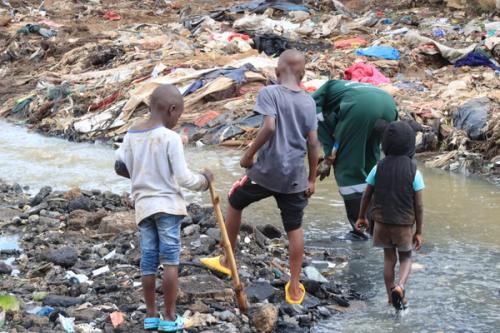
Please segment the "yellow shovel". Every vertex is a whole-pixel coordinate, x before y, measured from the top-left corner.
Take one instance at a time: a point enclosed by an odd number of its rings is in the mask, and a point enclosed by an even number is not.
[[[229,260],[230,268],[232,275],[232,280],[239,308],[242,313],[246,313],[248,308],[247,298],[244,292],[244,287],[239,278],[236,263],[231,245],[228,237],[223,215],[220,206],[220,197],[216,192],[212,181],[209,186],[210,193],[214,209],[215,216],[221,230],[221,244],[225,251],[226,258]]]

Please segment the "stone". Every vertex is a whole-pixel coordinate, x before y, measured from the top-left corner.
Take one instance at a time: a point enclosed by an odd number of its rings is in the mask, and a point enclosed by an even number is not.
[[[92,227],[100,224],[102,220],[107,214],[104,210],[101,210],[96,213],[93,213],[81,209],[70,212],[67,222],[68,229],[73,230],[80,230],[86,227]]]
[[[193,314],[193,315],[186,318],[186,322],[188,322],[191,328],[192,327],[204,327],[213,325],[218,323],[219,322],[213,315],[209,314],[199,313],[197,312]]]
[[[250,323],[258,332],[267,333],[272,332],[275,326],[278,319],[278,307],[273,304],[265,304],[259,303],[252,306],[249,310]]]
[[[84,302],[84,298],[66,296],[54,295],[48,295],[43,299],[42,304],[46,306],[58,307],[62,307],[64,308],[82,304]]]
[[[71,267],[75,264],[78,259],[78,252],[73,248],[68,246],[64,247],[50,251],[48,255],[46,256],[46,260],[55,264],[66,268]]]
[[[20,184],[16,183],[14,183],[12,187],[14,192],[17,194],[22,194],[23,192],[23,190]]]
[[[197,300],[196,302],[189,306],[189,310],[193,312],[193,313],[198,312],[202,313],[206,313],[210,312],[210,307],[201,301]]]
[[[249,301],[253,303],[260,303],[266,300],[272,301],[274,297],[275,293],[275,289],[269,282],[265,281],[258,281],[248,285],[245,289],[245,293]]]
[[[303,271],[304,273],[308,279],[322,283],[328,283],[329,281],[313,266],[308,266],[303,269]]]
[[[298,304],[293,304],[283,303],[280,305],[280,309],[279,309],[281,314],[285,315],[285,314],[292,317],[303,314],[306,312],[304,307],[302,305]]]
[[[298,326],[298,321],[294,318],[292,318],[288,320],[290,321],[282,321],[278,322],[274,331],[276,333],[304,333],[304,328],[302,328]]]
[[[35,214],[34,215],[30,215],[28,219],[28,222],[31,223],[38,223],[40,219],[40,216]]]
[[[322,316],[326,318],[330,317],[331,315],[331,314],[330,310],[326,307],[322,306],[318,306],[317,309],[318,313]]]
[[[43,202],[38,205],[34,207],[32,207],[25,212],[26,214],[31,215],[38,214],[43,210],[47,209],[48,208],[48,204],[45,202]]]
[[[47,199],[48,209],[50,210],[54,210],[62,212],[67,210],[68,208],[68,201],[63,198],[60,198],[57,197],[53,198]]]
[[[31,198],[29,202],[31,207],[38,205],[52,192],[52,188],[49,186],[44,186],[46,187],[42,187],[38,193],[32,198]]]
[[[70,200],[68,206],[68,210],[71,212],[77,210],[81,210],[90,211],[92,208],[92,204],[91,199],[87,197],[82,195],[72,200]]]
[[[263,226],[258,226],[259,231],[261,231],[263,235],[270,239],[274,239],[281,238],[282,236],[282,234],[280,230],[276,226],[269,224],[267,224]]]
[[[206,235],[214,239],[218,242],[220,242],[221,238],[221,233],[219,229],[217,228],[210,228],[206,231]]]
[[[234,297],[234,293],[232,289],[226,287],[225,283],[214,276],[201,274],[199,275],[193,275],[181,277],[179,279],[179,287],[178,300],[180,304],[192,304],[197,300],[212,299],[216,301],[220,301],[233,302]]]
[[[115,212],[103,218],[102,219],[99,226],[98,232],[102,234],[117,234],[128,231],[137,231],[137,225],[135,221],[135,215],[133,211],[126,211],[124,212]]]
[[[225,310],[219,314],[219,319],[226,322],[231,322],[235,320],[236,318],[235,314],[234,314],[230,311],[229,310]]]
[[[200,226],[196,224],[191,224],[184,228],[183,231],[184,236],[189,236],[194,234],[199,233],[200,229]]]
[[[0,261],[0,275],[10,275],[12,271],[12,267],[4,262],[2,261]]]

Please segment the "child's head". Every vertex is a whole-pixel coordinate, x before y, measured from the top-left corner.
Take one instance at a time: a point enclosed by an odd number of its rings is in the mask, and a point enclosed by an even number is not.
[[[385,130],[383,136],[382,148],[386,156],[407,156],[412,158],[415,153],[415,142],[416,142],[414,130],[405,122],[400,121],[396,121],[389,124]]]
[[[183,97],[175,86],[166,83],[165,85],[161,85],[154,90],[150,99],[150,108],[152,116],[153,116],[161,120],[164,126],[168,128],[174,128],[178,120],[184,109]]]
[[[286,77],[294,77],[299,85],[305,73],[305,59],[304,55],[300,52],[294,49],[290,49],[284,51],[280,56],[278,61],[278,65],[276,70],[276,74],[279,84]]]

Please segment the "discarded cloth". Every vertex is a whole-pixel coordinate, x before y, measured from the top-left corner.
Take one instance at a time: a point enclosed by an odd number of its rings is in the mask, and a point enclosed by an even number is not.
[[[374,85],[378,85],[391,82],[389,78],[385,77],[377,68],[369,64],[359,62],[354,64],[345,71],[344,76],[344,80],[348,80],[365,83],[370,83]]]
[[[117,13],[111,10],[108,10],[104,15],[103,17],[108,20],[110,21],[114,21],[121,20],[121,16]]]
[[[305,5],[291,1],[284,1],[280,0],[276,1],[260,0],[256,0],[241,4],[235,5],[230,8],[230,12],[235,13],[241,13],[246,11],[250,11],[256,13],[263,13],[266,9],[270,8],[280,10],[286,12],[298,11],[302,11],[309,12],[309,7]]]
[[[25,34],[36,33],[46,38],[50,38],[55,36],[56,35],[56,31],[44,28],[39,25],[33,24],[26,24],[25,26],[17,30],[17,33]]]
[[[321,42],[313,43],[307,43],[291,41],[286,38],[273,34],[265,34],[261,35],[258,35],[253,38],[255,48],[260,52],[264,52],[267,56],[279,56],[283,52],[288,49],[297,49],[303,51],[307,51],[312,50],[319,51],[328,49],[332,46],[328,43]]]
[[[488,56],[483,53],[479,51],[474,51],[464,56],[466,57],[462,58],[455,62],[455,67],[470,66],[483,66],[488,67],[494,70],[500,70],[500,67],[496,64]]]
[[[356,37],[352,38],[339,40],[334,42],[334,48],[336,49],[357,48],[364,46],[366,46],[368,43],[364,38],[360,37]]]
[[[17,104],[13,107],[11,112],[12,114],[16,114],[22,111],[27,107],[28,107],[31,102],[32,102],[34,98],[33,97],[29,97],[27,98],[26,98],[17,102]]]
[[[488,115],[491,105],[490,99],[486,97],[480,97],[482,98],[471,99],[457,109],[457,110],[453,115],[453,123],[454,127],[465,130],[467,134],[471,139],[476,140],[484,139],[484,129],[487,123]]]
[[[374,57],[386,59],[391,60],[399,60],[400,58],[400,54],[398,50],[392,47],[388,46],[372,46],[370,47],[356,50],[356,55]]]

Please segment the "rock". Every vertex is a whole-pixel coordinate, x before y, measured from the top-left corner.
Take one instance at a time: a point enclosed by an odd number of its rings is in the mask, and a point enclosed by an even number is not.
[[[245,288],[245,293],[249,301],[253,303],[260,303],[266,300],[272,301],[274,297],[275,293],[275,289],[269,282],[265,281],[258,281],[251,284]]]
[[[235,314],[234,314],[230,311],[229,310],[225,310],[219,314],[219,319],[222,321],[231,322],[235,320],[236,318]]]
[[[50,251],[48,255],[46,256],[46,260],[66,268],[71,267],[75,264],[78,259],[78,253],[74,248],[70,247],[64,247]]]
[[[23,190],[20,184],[16,183],[12,186],[14,192],[17,194],[22,194],[23,192]]]
[[[38,223],[40,219],[39,215],[33,214],[35,215],[30,215],[28,219],[28,222],[31,223]]]
[[[193,315],[186,318],[186,322],[189,322],[191,327],[204,327],[213,325],[218,323],[219,322],[213,315],[209,314],[205,314],[199,313],[198,312]]]
[[[87,197],[82,195],[72,200],[70,200],[68,206],[68,210],[71,212],[77,210],[81,210],[90,211],[92,208],[92,204],[91,199]]]
[[[107,214],[104,210],[101,210],[96,213],[92,213],[84,210],[74,210],[69,214],[67,223],[68,229],[73,230],[80,230],[86,227],[90,227],[95,226],[100,224],[102,220]]]
[[[4,274],[6,275],[10,275],[12,271],[12,267],[4,262],[2,261],[0,261],[0,275]]]
[[[42,210],[44,210],[48,208],[48,204],[45,202],[43,202],[38,205],[27,210],[25,213],[29,215],[39,214]]]
[[[328,283],[329,281],[313,266],[308,266],[303,269],[304,274],[306,275],[308,279],[322,283]]]
[[[179,277],[179,287],[178,300],[180,304],[192,304],[197,300],[212,299],[216,301],[220,301],[233,302],[234,293],[232,289],[226,287],[225,283],[214,276],[210,275],[189,275],[191,276]]]
[[[48,293],[44,291],[39,291],[41,292],[34,292],[32,296],[33,300],[36,301],[43,301],[44,298],[48,296]]]
[[[74,306],[82,304],[84,302],[84,298],[66,296],[54,295],[48,295],[43,299],[42,303],[44,306],[61,307],[65,308]]]
[[[221,233],[219,229],[217,228],[210,228],[206,231],[206,235],[214,239],[218,242],[220,242],[221,238]]]
[[[318,306],[317,309],[318,313],[322,316],[326,318],[330,317],[331,315],[331,314],[330,310],[326,307],[322,306]]]
[[[184,236],[189,236],[194,234],[199,233],[200,229],[200,226],[196,224],[191,224],[184,228],[183,231]]]
[[[194,313],[198,312],[202,313],[206,313],[210,312],[210,307],[201,301],[197,300],[194,304],[190,305],[189,310],[193,312]]]
[[[254,233],[256,242],[261,248],[266,249],[268,244],[269,240],[259,229],[254,229]]]
[[[267,333],[271,332],[274,328],[278,319],[278,307],[273,304],[256,304],[249,309],[250,324],[255,328],[258,332]]]
[[[103,218],[99,226],[98,232],[102,234],[117,234],[128,231],[133,231],[137,230],[137,225],[135,221],[135,215],[133,211],[127,211],[123,212],[115,212]]]
[[[53,210],[63,212],[67,210],[68,208],[68,201],[63,198],[62,198],[54,197],[56,198],[51,198],[47,200],[48,208],[48,210]]]
[[[284,315],[284,314],[288,315],[292,317],[303,314],[306,312],[304,306],[303,306],[299,304],[290,304],[283,302],[280,306],[280,310],[279,308],[280,313]]]
[[[190,217],[191,215],[192,221],[192,222],[196,224],[200,222],[200,221],[206,214],[205,210],[198,204],[194,203],[192,203],[187,206],[187,210]]]
[[[30,200],[30,206],[33,206],[31,207],[38,205],[52,192],[52,188],[49,186],[44,186],[46,187],[42,187],[38,193],[32,198]]]
[[[267,224],[263,226],[258,226],[259,231],[261,231],[263,235],[270,239],[274,239],[281,238],[282,234],[280,230],[275,226],[270,224]]]

